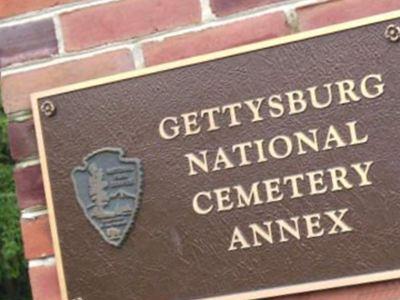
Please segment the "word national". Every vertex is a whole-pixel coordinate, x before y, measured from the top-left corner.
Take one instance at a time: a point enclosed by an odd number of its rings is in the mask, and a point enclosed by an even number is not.
[[[354,146],[366,143],[368,140],[368,135],[361,133],[356,121],[345,123],[345,126],[339,127],[332,125],[327,128],[315,128],[304,131],[299,131],[289,135],[278,135],[268,140],[262,139],[236,144],[230,147],[218,147],[217,149],[203,150],[196,154],[194,153],[184,154],[188,161],[189,171],[188,175],[191,176],[201,173],[215,172],[236,167],[242,167],[258,163],[264,163],[271,159],[280,160],[287,158],[293,154],[300,155],[322,151],[326,151],[349,146]],[[255,158],[251,161],[250,156]]]

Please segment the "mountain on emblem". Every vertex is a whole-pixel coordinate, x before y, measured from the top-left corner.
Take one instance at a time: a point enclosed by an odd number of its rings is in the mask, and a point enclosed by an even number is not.
[[[122,149],[118,148],[102,148],[90,154],[83,160],[84,166],[74,168],[71,174],[77,200],[83,210],[85,215],[90,222],[100,233],[105,241],[114,246],[120,246],[127,234],[134,221],[135,215],[139,207],[143,178],[141,162],[138,158],[124,158],[124,153]]]

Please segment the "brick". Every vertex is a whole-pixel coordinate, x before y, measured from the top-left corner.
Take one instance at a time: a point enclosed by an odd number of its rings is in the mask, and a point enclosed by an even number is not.
[[[33,0],[29,1],[13,0],[4,0],[0,2],[0,19],[9,17],[29,12],[62,4],[73,2],[78,0]]]
[[[2,87],[3,105],[6,112],[10,113],[22,110],[30,109],[30,94],[40,91],[74,83],[87,80],[106,76],[117,73],[131,70],[134,68],[134,64],[131,52],[127,49],[109,52],[86,58],[67,62],[29,71],[6,76],[2,77]]]
[[[141,36],[197,22],[201,19],[200,0],[171,1],[173,0],[127,0],[94,7],[65,14],[61,16],[61,20],[65,42],[65,47],[67,51],[79,50],[112,42]]]
[[[303,30],[307,30],[339,23],[373,15],[388,12],[394,10],[400,9],[400,0],[342,0],[340,1],[334,1],[324,4],[312,6],[300,9],[298,11],[300,23],[300,28]]]
[[[229,24],[224,26],[212,28],[202,31],[173,37],[160,42],[153,42],[143,45],[143,49],[146,63],[146,65],[153,65],[220,50],[232,47],[268,39],[288,34],[290,31],[285,22],[285,18],[283,13],[279,12],[249,19]]]
[[[30,119],[23,122],[10,122],[8,126],[10,151],[12,158],[17,161],[20,161],[29,157],[36,156],[38,155],[37,146],[33,121],[34,120]]]
[[[363,300],[361,299],[370,300],[391,300],[400,299],[400,280],[392,280],[394,281],[381,282],[349,287],[335,289],[310,293],[299,295],[286,296],[274,298],[272,299],[276,300]]]
[[[211,6],[213,13],[219,16],[223,16],[235,13],[242,11],[247,10],[266,5],[284,1],[282,0],[211,0]]]
[[[58,282],[57,270],[55,265],[50,266],[43,266],[33,267],[29,269],[29,274],[32,292],[33,298],[35,300],[61,300],[61,295]]]
[[[16,184],[16,194],[18,199],[19,207],[22,209],[41,205],[45,205],[45,198],[43,186],[43,182],[41,172],[40,165],[36,165],[27,167],[15,169],[14,174],[14,180]]]
[[[34,219],[28,219],[30,220],[22,219],[21,222],[22,236],[23,240],[25,257],[29,260],[41,258],[50,256],[54,254],[51,235],[50,230],[49,219],[47,213]]]
[[[54,54],[58,53],[58,48],[54,25],[52,19],[39,20],[41,21],[27,23],[19,25],[4,27],[0,28],[0,68],[14,63],[27,61],[30,60],[48,57]]]

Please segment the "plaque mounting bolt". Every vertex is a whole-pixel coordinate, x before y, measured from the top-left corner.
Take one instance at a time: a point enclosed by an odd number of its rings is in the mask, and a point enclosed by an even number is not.
[[[52,117],[56,112],[56,108],[53,102],[49,101],[45,101],[41,104],[40,108],[43,113],[46,117]]]
[[[393,24],[390,24],[386,29],[385,33],[385,37],[392,42],[396,42],[400,41],[400,26],[397,26]]]

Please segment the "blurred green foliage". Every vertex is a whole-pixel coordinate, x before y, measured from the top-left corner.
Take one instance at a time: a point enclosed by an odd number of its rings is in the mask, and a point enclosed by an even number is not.
[[[15,194],[15,189],[12,175],[13,171],[13,162],[9,154],[7,131],[7,118],[2,108],[0,100],[0,300],[27,300],[31,299],[29,282],[27,272],[27,264],[24,260],[19,221],[19,211]]]

